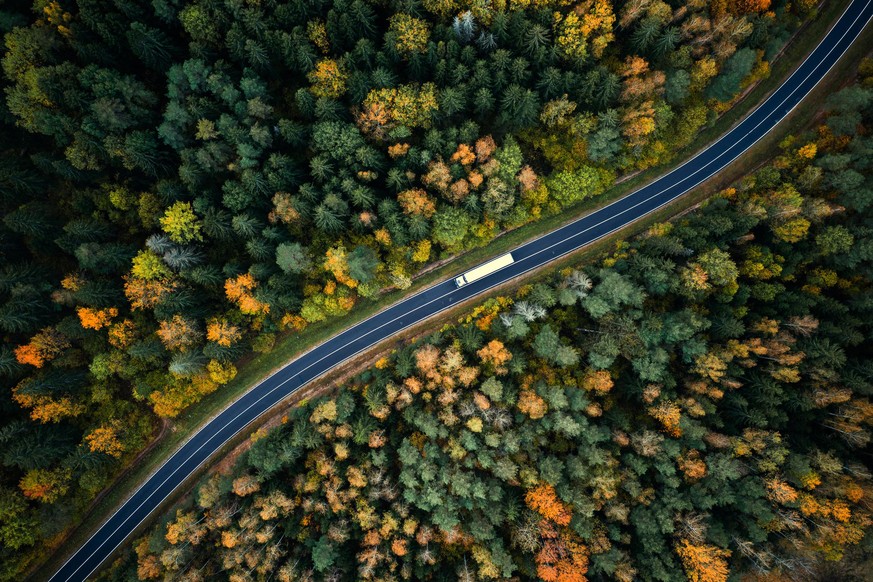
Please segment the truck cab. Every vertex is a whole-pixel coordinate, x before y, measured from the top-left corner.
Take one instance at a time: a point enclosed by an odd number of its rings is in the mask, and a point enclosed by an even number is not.
[[[455,278],[455,281],[456,287],[460,288],[461,287],[467,284],[467,282],[464,276],[465,275],[458,276],[460,277]]]

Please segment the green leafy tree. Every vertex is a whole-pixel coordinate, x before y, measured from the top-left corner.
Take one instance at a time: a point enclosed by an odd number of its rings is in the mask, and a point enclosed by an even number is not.
[[[441,245],[447,249],[452,250],[459,248],[462,244],[467,235],[469,230],[473,223],[471,217],[463,210],[452,207],[446,207],[439,210],[433,218],[433,227],[432,234],[434,241]]]
[[[602,194],[611,184],[614,178],[609,171],[587,166],[572,172],[558,172],[548,178],[546,184],[550,194],[561,206],[568,206],[585,199]]]
[[[172,241],[180,243],[185,243],[193,241],[202,241],[202,223],[198,217],[194,213],[191,203],[185,202],[176,202],[166,210],[160,220],[161,227],[170,237]]]

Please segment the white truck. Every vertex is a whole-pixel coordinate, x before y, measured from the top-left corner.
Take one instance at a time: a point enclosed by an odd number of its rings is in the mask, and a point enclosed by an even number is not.
[[[455,278],[455,283],[458,288],[482,278],[495,272],[513,263],[514,259],[511,253],[508,253],[483,264]]]

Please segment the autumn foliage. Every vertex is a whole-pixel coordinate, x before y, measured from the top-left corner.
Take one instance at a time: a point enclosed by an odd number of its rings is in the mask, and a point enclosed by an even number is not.
[[[178,314],[167,320],[161,321],[158,329],[156,333],[161,340],[168,349],[184,351],[196,342],[198,335],[195,322]]]
[[[209,341],[215,342],[219,345],[225,347],[229,347],[238,341],[242,336],[242,330],[240,326],[232,324],[225,319],[216,318],[210,321],[207,325],[206,332],[206,336]]]
[[[410,190],[406,190],[398,194],[398,201],[405,213],[409,214],[420,215],[426,218],[431,218],[436,211],[435,201],[422,189],[414,189]]]
[[[15,348],[15,355],[16,359],[19,363],[33,366],[37,368],[43,367],[46,362],[50,361],[71,345],[67,338],[61,333],[53,328],[45,328],[33,336],[28,344],[22,345]]]
[[[489,365],[496,367],[503,366],[512,359],[512,353],[505,347],[503,343],[496,339],[491,341],[477,352],[477,354],[483,363]]]
[[[243,314],[256,316],[268,314],[270,310],[270,305],[259,300],[254,296],[253,291],[257,286],[257,282],[251,274],[247,273],[225,281],[225,294],[229,300],[236,303]]]
[[[569,525],[572,514],[570,510],[558,497],[553,486],[543,483],[529,490],[525,494],[525,502],[528,506],[546,519],[550,520],[561,526],[565,526]]]
[[[611,390],[614,384],[611,376],[609,372],[605,370],[591,370],[582,378],[581,386],[584,390],[601,394],[606,394]]]
[[[535,559],[537,566],[537,575],[539,579],[548,582],[584,582],[588,580],[585,575],[589,564],[588,551],[576,534],[566,529],[556,527],[553,523],[544,521],[539,524],[542,546]]]
[[[119,439],[118,431],[115,427],[104,426],[95,429],[84,438],[91,452],[100,452],[116,458],[120,458],[125,449],[123,444]]]
[[[19,485],[25,497],[47,504],[55,503],[68,492],[72,473],[69,469],[58,468],[53,470],[41,469],[35,469],[28,471],[22,479]]]
[[[82,327],[88,329],[99,330],[109,325],[114,317],[118,316],[118,309],[113,307],[104,309],[97,309],[80,307],[77,311]]]
[[[467,0],[282,2],[193,0],[147,3],[44,0],[2,3],[0,32],[4,37],[0,123],[0,385],[0,581],[25,579],[99,495],[160,432],[206,396],[250,375],[237,366],[262,365],[260,355],[311,339],[363,304],[366,311],[462,253],[477,254],[505,232],[592,202],[638,170],[669,164],[698,136],[767,75],[780,48],[815,11],[816,0]],[[664,578],[718,571],[720,562],[766,570],[863,554],[869,527],[870,480],[857,461],[873,439],[869,383],[870,291],[869,164],[873,60],[858,59],[858,82],[822,101],[827,122],[774,144],[771,160],[704,204],[565,271],[541,277],[472,308],[427,338],[397,337],[372,368],[285,412],[282,425],[251,434],[240,454],[173,516],[108,577],[193,581],[210,580],[576,580],[590,578]]]
[[[682,539],[677,544],[675,550],[681,560],[687,576],[691,582],[725,582],[728,577],[729,571],[726,559],[732,555],[730,551],[721,549],[714,546],[693,543],[687,539]]]
[[[342,65],[333,59],[323,59],[317,62],[315,69],[309,75],[309,79],[313,84],[311,89],[314,94],[319,97],[337,98],[345,92],[346,88],[346,83],[348,75],[344,70]]]
[[[149,280],[133,277],[128,277],[125,282],[124,287],[124,292],[133,310],[146,309],[152,308],[160,302],[166,295],[174,290],[174,285],[170,282],[163,280]]]
[[[22,389],[22,383],[13,389],[12,399],[20,406],[30,411],[30,419],[42,423],[56,423],[65,419],[77,417],[84,413],[86,408],[82,403],[74,401],[70,396],[52,396],[31,394]]]
[[[436,87],[429,83],[421,86],[417,85],[404,85],[396,88],[374,89],[367,96],[363,104],[363,109],[358,119],[359,127],[366,133],[371,134],[375,137],[381,137],[386,130],[398,124],[413,128],[418,127],[429,127],[431,123],[431,116],[439,108],[436,96]]]
[[[664,400],[648,409],[648,413],[660,423],[663,431],[672,436],[679,437],[682,432],[679,424],[681,417],[681,409],[676,403]]]

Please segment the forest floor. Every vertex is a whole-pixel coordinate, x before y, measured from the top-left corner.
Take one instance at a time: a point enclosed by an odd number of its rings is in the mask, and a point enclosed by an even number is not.
[[[770,76],[745,92],[740,99],[711,126],[702,131],[691,145],[677,155],[672,162],[624,177],[605,194],[511,231],[504,232],[488,245],[448,259],[419,273],[410,289],[386,293],[377,301],[361,301],[349,316],[310,326],[303,333],[281,336],[272,351],[266,354],[257,354],[241,363],[235,379],[172,421],[170,430],[161,430],[156,440],[121,473],[111,487],[97,498],[69,536],[56,538],[56,550],[30,571],[38,579],[47,579],[127,497],[199,428],[252,386],[323,341],[409,295],[540,235],[587,214],[639,188],[687,160],[736,124],[778,87],[817,44],[844,9],[841,2],[831,0],[822,7],[818,17],[799,31],[772,64]],[[524,285],[543,273],[592,259],[612,247],[616,241],[637,235],[656,223],[666,221],[698,205],[714,193],[752,171],[778,152],[778,144],[785,136],[808,129],[821,110],[821,105],[834,88],[846,84],[854,75],[857,64],[873,44],[873,30],[868,28],[825,78],[778,127],[721,173],[666,207],[585,248],[579,250],[524,277]],[[251,433],[280,421],[283,410],[313,396],[328,392],[371,363],[377,355],[408,339],[456,318],[474,303],[511,292],[523,283],[516,279],[452,308],[363,353],[293,395],[259,419],[256,425],[230,442],[213,457],[225,459],[212,469],[225,469],[249,446]],[[178,495],[163,504],[169,508],[207,472],[205,465],[203,471],[188,479]]]

